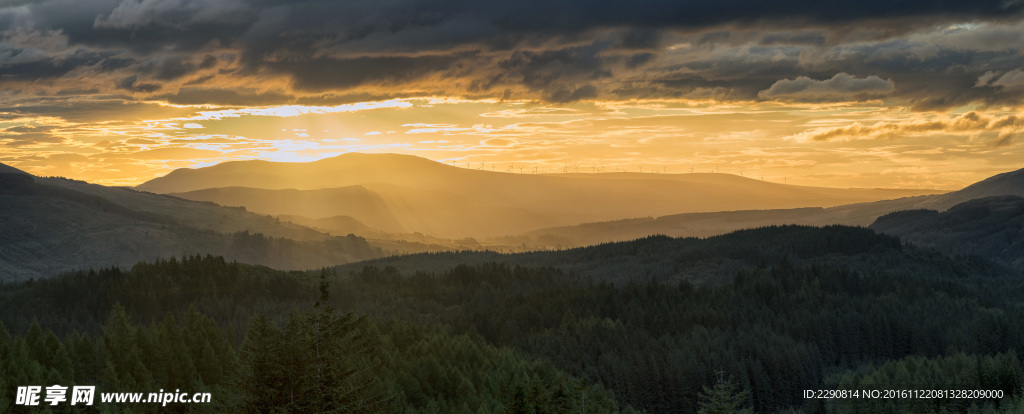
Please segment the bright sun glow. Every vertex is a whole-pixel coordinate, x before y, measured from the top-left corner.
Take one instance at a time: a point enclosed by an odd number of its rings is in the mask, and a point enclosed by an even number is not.
[[[5,88],[0,97],[0,161],[38,175],[61,175],[103,184],[135,185],[179,168],[209,165],[230,160],[310,161],[349,152],[393,152],[416,155],[452,165],[519,171],[566,169],[625,171],[697,172],[713,170],[799,184],[838,187],[889,187],[954,189],[999,172],[1019,168],[1022,153],[1024,60],[1018,52],[1024,31],[1013,19],[938,20],[893,31],[855,20],[822,26],[711,24],[652,30],[603,25],[505,38],[486,30],[461,37],[444,25],[425,24],[416,32],[348,32],[345,26],[311,24],[282,38],[265,35],[256,22],[243,37],[188,43],[190,34],[168,44],[140,38],[132,49],[110,40],[150,26],[176,30],[145,19],[120,26],[108,23],[120,14],[96,9],[87,25],[108,37],[90,37],[70,29],[42,29],[43,21],[1,33]],[[0,7],[0,14],[18,15],[15,9]]]

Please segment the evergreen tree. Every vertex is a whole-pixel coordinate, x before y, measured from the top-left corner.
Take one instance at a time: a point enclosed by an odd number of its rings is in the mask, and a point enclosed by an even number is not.
[[[378,378],[372,371],[375,364],[369,357],[376,339],[368,336],[366,316],[358,316],[352,313],[338,316],[329,304],[330,292],[326,271],[321,270],[320,285],[320,297],[306,318],[307,346],[311,355],[311,365],[304,395],[311,397],[305,400],[312,412],[335,413],[370,413],[379,412],[385,408],[388,399]]]
[[[271,412],[276,407],[281,407],[286,399],[280,393],[286,386],[287,382],[284,377],[283,369],[278,359],[280,350],[279,343],[280,334],[276,327],[268,321],[265,314],[257,313],[252,319],[240,352],[240,358],[239,371],[237,376],[238,404],[242,412],[251,413]]]
[[[747,402],[749,393],[745,390],[737,390],[738,386],[732,382],[722,378],[720,372],[718,381],[713,388],[704,387],[701,393],[699,403],[698,414],[753,414],[753,409],[749,407]]]

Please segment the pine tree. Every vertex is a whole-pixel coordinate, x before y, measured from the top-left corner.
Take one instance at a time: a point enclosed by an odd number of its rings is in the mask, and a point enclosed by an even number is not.
[[[699,400],[698,414],[753,414],[753,409],[747,406],[748,394],[746,390],[738,391],[736,384],[722,378],[720,373],[718,381],[713,388],[704,387]]]
[[[125,310],[121,305],[117,303],[112,310],[106,324],[103,329],[103,350],[109,364],[108,371],[113,370],[112,375],[105,375],[107,381],[116,381],[104,384],[115,389],[132,390],[151,388],[153,383],[152,376],[142,361],[139,345],[139,330],[131,322]]]
[[[378,377],[371,372],[375,365],[369,357],[375,339],[368,336],[365,316],[357,316],[352,313],[338,316],[329,304],[329,285],[326,272],[321,270],[320,283],[320,297],[307,317],[308,346],[311,356],[310,378],[306,382],[305,394],[313,396],[309,401],[314,412],[374,413],[385,410],[388,399]]]
[[[282,368],[278,359],[280,332],[267,319],[263,313],[257,313],[251,321],[240,351],[240,360],[238,374],[236,378],[240,394],[238,403],[242,412],[252,413],[261,412],[269,412],[281,406],[283,401],[280,394],[286,382],[282,377]]]

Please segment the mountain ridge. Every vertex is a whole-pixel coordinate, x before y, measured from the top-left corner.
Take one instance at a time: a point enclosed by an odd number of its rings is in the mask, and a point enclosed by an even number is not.
[[[313,219],[346,214],[371,226],[378,220],[340,208],[336,211],[301,212],[290,206],[271,207],[280,197],[275,190],[319,191],[361,185],[383,198],[398,223],[382,229],[386,231],[419,232],[444,237],[497,237],[542,228],[633,217],[745,209],[821,207],[936,192],[931,190],[867,189],[841,189],[778,184],[729,174],[701,173],[695,174],[611,173],[581,174],[521,174],[460,168],[409,155],[352,153],[308,163],[280,163],[237,161],[193,170],[179,170],[135,187],[141,190],[172,193],[185,198],[215,202],[222,205],[244,205],[248,209],[271,215],[301,215]],[[214,197],[212,188],[247,187],[246,196],[230,197],[222,190]],[[353,197],[349,201],[352,205],[367,204],[375,201]],[[334,205],[344,205],[344,200],[334,198]]]
[[[962,189],[943,194],[914,196],[820,208],[745,210],[699,213],[688,213],[651,217],[584,223],[577,225],[545,228],[498,239],[505,243],[522,243],[549,246],[579,246],[611,241],[627,240],[652,234],[664,234],[676,237],[707,237],[745,228],[772,225],[807,225],[820,226],[836,224],[844,225],[869,226],[879,217],[892,212],[904,210],[928,209],[943,211],[972,199],[996,196],[1024,196],[1024,168],[998,174],[967,186]]]
[[[358,236],[337,237],[302,226],[240,209],[117,187],[108,187],[56,177],[39,178],[25,173],[0,172],[0,240],[0,281],[48,277],[64,271],[112,266],[130,266],[140,261],[185,254],[215,254],[250,263],[268,265],[283,269],[305,269],[379,256],[385,253]],[[0,171],[11,171],[7,167],[0,163]]]
[[[1024,268],[1024,198],[1016,195],[1000,195],[973,199],[956,205],[945,211],[922,209],[896,211],[880,217],[868,227],[882,233],[898,236],[904,241],[918,245],[931,247],[950,255],[976,255],[989,258],[1017,268]]]

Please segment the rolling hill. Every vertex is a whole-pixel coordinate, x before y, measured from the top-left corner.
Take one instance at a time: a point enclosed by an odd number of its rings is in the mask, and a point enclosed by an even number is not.
[[[263,214],[273,214],[279,216],[295,216],[320,219],[340,216],[359,217],[359,222],[370,228],[389,230],[396,230],[399,226],[398,221],[385,200],[380,195],[360,185],[316,190],[301,190],[291,189],[267,190],[239,187],[212,188],[172,194],[177,197],[192,200],[204,200],[227,206],[244,206],[247,210]]]
[[[776,184],[728,174],[651,174],[629,173],[573,174],[518,174],[458,168],[408,155],[351,153],[310,163],[279,163],[260,161],[230,162],[198,169],[181,169],[139,185],[136,189],[232,206],[244,206],[251,211],[273,215],[296,215],[316,219],[345,214],[382,231],[419,232],[449,238],[495,236],[520,233],[528,230],[598,221],[692,212],[832,206],[907,196],[940,193],[935,190],[842,189]],[[281,203],[285,198],[303,201],[299,203]],[[387,209],[380,208],[382,199]],[[383,218],[394,217],[393,223]]]
[[[645,217],[553,227],[526,232],[513,236],[496,238],[491,241],[509,244],[525,244],[533,246],[567,247],[588,245],[611,241],[624,241],[655,234],[662,234],[677,237],[704,237],[721,234],[740,229],[772,225],[790,224],[820,226],[838,224],[844,225],[865,226],[871,225],[878,217],[897,211],[923,209],[941,211],[973,199],[998,196],[1024,196],[1024,169],[996,175],[968,186],[960,190],[942,194],[916,196],[822,208],[812,208],[748,210],[677,214],[657,217]]]
[[[479,412],[522,412],[517,395],[555,395],[550,404],[527,412],[582,412],[568,407],[573,395],[586,400],[587,412],[696,413],[702,390],[727,378],[743,386],[758,413],[846,412],[850,401],[803,398],[803,389],[859,390],[957,387],[1006,391],[1003,399],[878,399],[861,413],[1021,412],[1024,375],[1015,350],[1024,347],[1021,274],[983,259],[950,257],[865,228],[784,226],[746,230],[707,239],[655,237],[569,250],[506,255],[478,252],[407,255],[306,272],[285,272],[206,257],[144,263],[129,271],[78,272],[38,282],[0,284],[0,348],[21,350],[4,362],[11,372],[30,372],[28,383],[43,383],[45,375],[81,378],[83,383],[101,382],[121,355],[135,355],[126,371],[135,378],[163,378],[157,387],[168,389],[183,378],[228,394],[277,392],[272,406],[284,412],[294,407],[284,384],[301,384],[315,369],[315,339],[327,320],[359,347],[329,342],[346,364],[362,366],[395,394],[396,406],[435,412],[474,412],[467,407],[482,395],[493,400]],[[240,366],[239,370],[190,370],[168,376],[167,361],[183,361],[199,366]],[[70,365],[58,358],[67,349],[98,363]],[[223,412],[246,412],[234,397],[221,404]],[[112,338],[128,346],[125,352],[94,352],[108,348]],[[549,381],[570,376],[581,382],[562,387]],[[371,361],[353,363],[355,352],[368,352]],[[171,352],[150,345],[172,343]],[[533,372],[517,361],[532,361]],[[254,371],[269,373],[251,380]]]
[[[305,227],[240,209],[120,188],[106,187],[68,179],[35,177],[0,163],[0,258],[0,281],[47,277],[66,270],[117,265],[130,266],[139,261],[186,254],[218,254],[230,259],[288,269],[303,269],[343,263],[383,255],[382,250],[355,236],[337,237]]]
[[[1024,268],[1024,197],[1007,195],[973,199],[957,205],[943,212],[928,209],[898,211],[880,217],[869,227],[874,230],[898,236],[904,241],[919,245],[932,247],[951,255],[976,255],[993,259],[1018,268]]]

